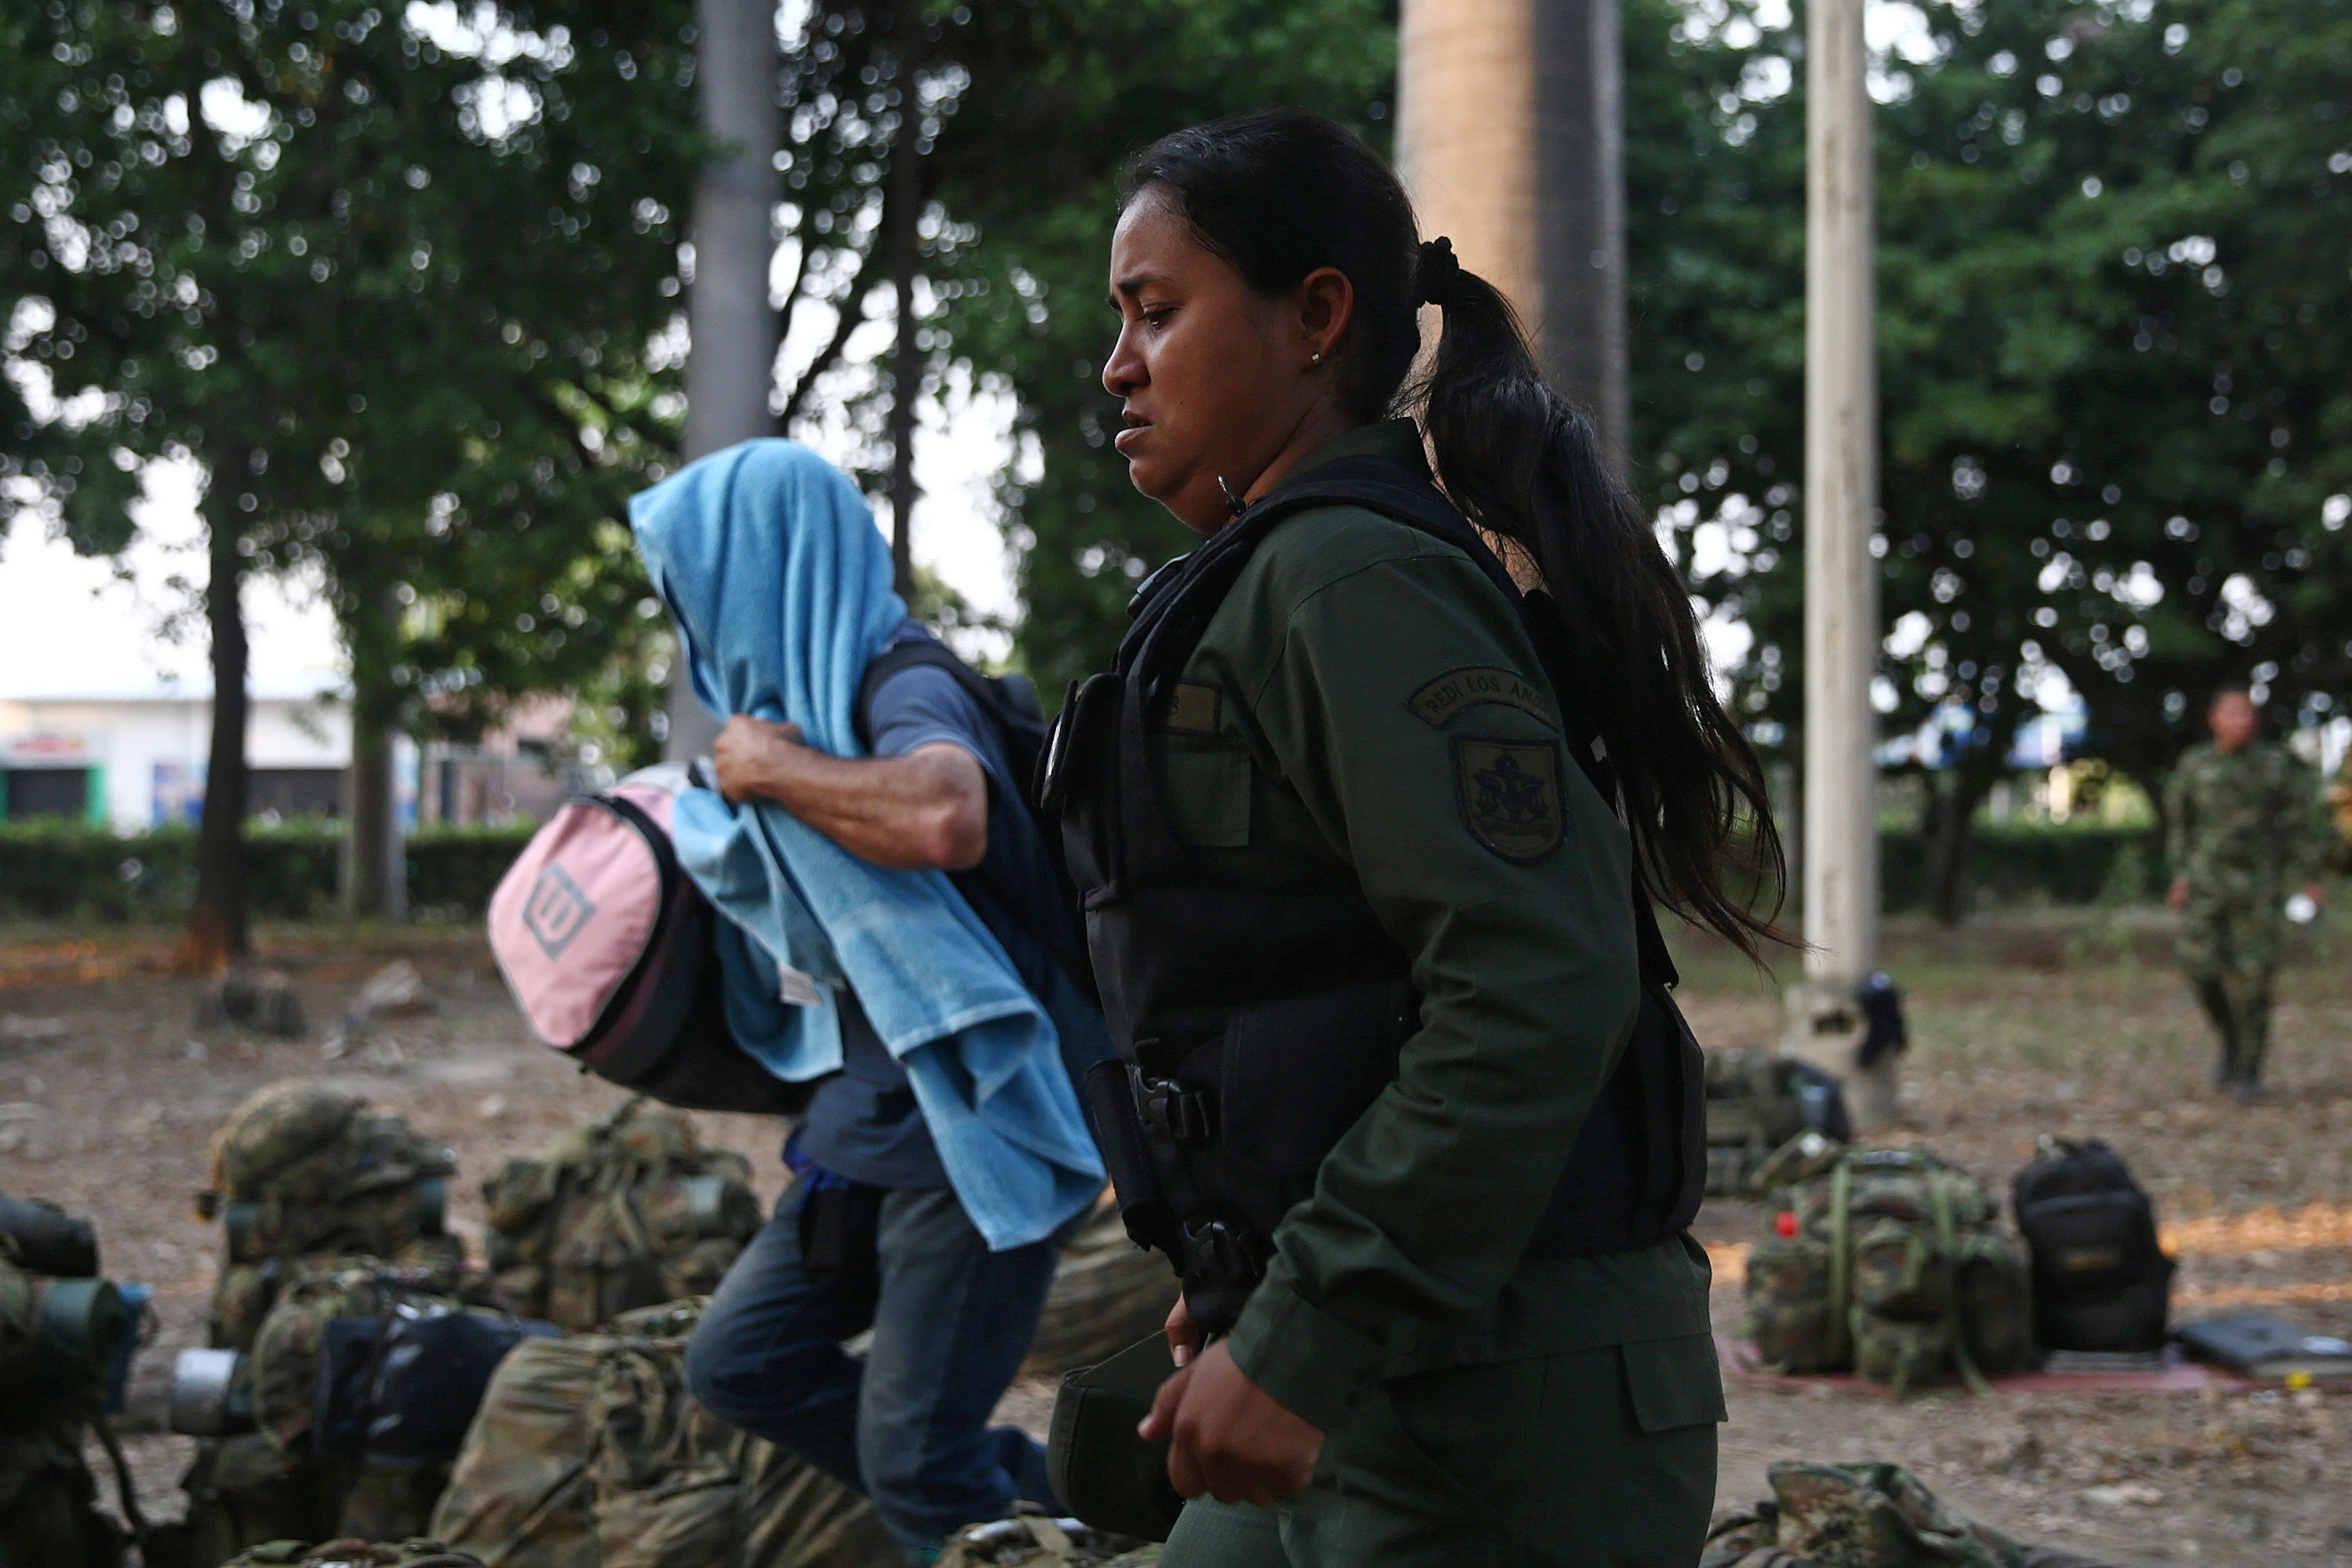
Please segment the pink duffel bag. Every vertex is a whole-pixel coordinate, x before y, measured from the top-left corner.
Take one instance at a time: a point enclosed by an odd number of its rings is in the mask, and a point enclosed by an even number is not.
[[[809,1087],[780,1081],[741,1049],[728,1026],[717,935],[719,918],[677,862],[669,834],[676,795],[690,782],[687,763],[667,763],[630,774],[607,791],[570,800],[538,832],[498,885],[488,904],[488,936],[499,969],[528,1022],[542,1041],[613,1083],[683,1109],[791,1114],[805,1103]]]

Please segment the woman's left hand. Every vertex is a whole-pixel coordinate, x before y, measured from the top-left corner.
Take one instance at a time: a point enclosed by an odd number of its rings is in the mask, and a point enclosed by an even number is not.
[[[1223,1342],[1203,1351],[1163,1384],[1139,1433],[1148,1440],[1171,1439],[1170,1478],[1180,1494],[1190,1499],[1205,1492],[1223,1502],[1268,1504],[1304,1489],[1308,1484],[1323,1444],[1324,1433],[1278,1403],[1241,1371]]]

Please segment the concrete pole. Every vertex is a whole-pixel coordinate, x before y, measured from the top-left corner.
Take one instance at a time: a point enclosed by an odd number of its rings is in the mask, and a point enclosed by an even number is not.
[[[1877,966],[1878,884],[1873,679],[1880,638],[1876,563],[1870,547],[1875,524],[1878,440],[1875,378],[1872,107],[1867,93],[1863,0],[1812,0],[1808,28],[1808,254],[1806,315],[1805,604],[1806,679],[1802,888],[1807,984],[1790,996],[1790,1047],[1848,1079],[1859,1127],[1882,1125],[1895,1114],[1892,1063],[1858,1076],[1852,1050],[1862,1031],[1853,988]]]
[[[682,457],[688,461],[741,441],[776,433],[770,404],[778,345],[777,317],[770,298],[769,274],[775,247],[773,213],[782,187],[774,159],[781,143],[774,0],[698,0],[698,79],[703,130],[725,150],[704,167],[696,185],[691,226],[695,265],[687,304],[690,339]],[[694,696],[682,656],[671,677],[666,755],[689,759],[709,750],[719,722]]]
[[[1448,236],[1465,267],[1493,282],[1514,302],[1532,332],[1540,362],[1556,386],[1591,412],[1611,450],[1622,454],[1627,434],[1622,69],[1617,0],[1402,0],[1397,147],[1399,169],[1412,195],[1424,237]]]

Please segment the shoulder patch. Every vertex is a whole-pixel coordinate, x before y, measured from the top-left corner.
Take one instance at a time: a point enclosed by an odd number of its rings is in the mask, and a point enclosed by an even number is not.
[[[1465,736],[1453,742],[1456,790],[1465,824],[1476,840],[1502,858],[1518,863],[1538,860],[1559,847],[1563,833],[1559,742]]]
[[[1559,727],[1539,687],[1513,671],[1493,667],[1465,667],[1445,672],[1416,691],[1405,701],[1409,710],[1433,727],[1443,727],[1463,710],[1485,702],[1517,708],[1555,729]]]
[[[1179,733],[1213,736],[1219,731],[1222,710],[1222,693],[1216,686],[1192,682],[1175,683],[1163,725],[1167,731]]]

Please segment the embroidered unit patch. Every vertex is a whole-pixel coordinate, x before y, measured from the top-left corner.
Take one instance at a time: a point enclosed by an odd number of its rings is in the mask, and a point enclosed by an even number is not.
[[[1443,727],[1464,710],[1484,703],[1494,703],[1518,709],[1556,730],[1557,722],[1539,686],[1513,671],[1491,667],[1467,667],[1449,671],[1428,683],[1406,700],[1407,710],[1433,727]]]
[[[1221,691],[1216,686],[1190,682],[1179,682],[1174,687],[1164,726],[1169,731],[1213,736],[1218,732],[1221,716]]]
[[[1505,859],[1519,862],[1538,860],[1559,846],[1562,832],[1559,745],[1553,742],[1463,737],[1454,742],[1456,788],[1465,823],[1479,843]]]

